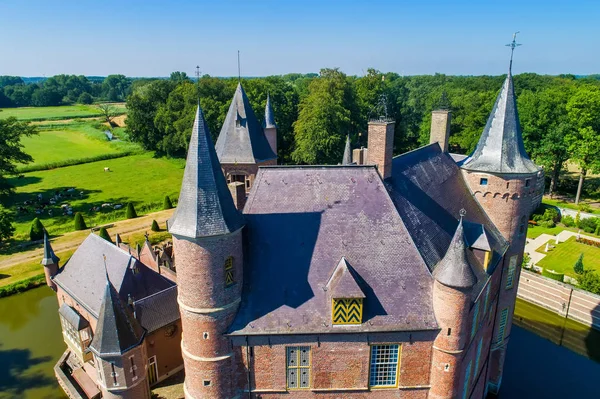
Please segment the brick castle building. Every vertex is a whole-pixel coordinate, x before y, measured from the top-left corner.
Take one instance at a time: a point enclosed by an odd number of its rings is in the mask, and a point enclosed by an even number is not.
[[[433,111],[431,144],[393,158],[394,121],[382,118],[369,122],[368,148],[352,152],[349,139],[341,166],[276,166],[276,128],[269,100],[262,130],[239,84],[215,147],[201,109],[196,112],[179,201],[168,225],[173,244],[156,252],[148,244],[138,251],[90,235],[61,270],[47,240],[44,261],[49,285],[56,287],[67,350],[56,369],[61,384],[70,397],[148,398],[151,385],[185,367],[184,396],[199,399],[263,398],[482,398],[499,390],[511,325],[529,214],[539,201],[541,172],[524,151],[512,79],[509,71],[474,153],[467,157],[447,153],[451,112],[444,110]]]

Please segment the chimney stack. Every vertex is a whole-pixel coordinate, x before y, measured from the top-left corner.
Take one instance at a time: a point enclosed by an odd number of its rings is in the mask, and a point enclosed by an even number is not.
[[[446,109],[441,109],[432,111],[432,116],[430,136],[430,144],[433,143],[438,142],[443,152],[448,152],[448,144],[450,132],[451,115],[451,111]]]
[[[380,175],[384,180],[390,177],[392,173],[392,158],[393,152],[394,130],[395,122],[387,118],[381,118],[369,121],[368,128],[368,164],[375,164]]]
[[[229,190],[232,196],[235,207],[241,212],[243,210],[246,200],[246,195],[245,184],[241,182],[233,182],[228,184]]]

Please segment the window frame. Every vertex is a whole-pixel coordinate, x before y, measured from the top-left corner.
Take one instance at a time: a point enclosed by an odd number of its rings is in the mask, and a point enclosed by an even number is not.
[[[363,307],[364,303],[363,298],[332,298],[332,311],[331,318],[332,326],[341,325],[361,325],[363,316]],[[359,320],[357,323],[353,322],[336,322],[335,319],[336,303],[343,302],[343,306],[347,309],[349,309],[349,305],[350,304],[346,303],[351,301],[358,301],[359,311]]]
[[[285,369],[286,375],[286,390],[311,390],[312,366],[312,353],[311,346],[307,345],[305,346],[285,346],[286,354],[286,365]],[[300,370],[308,370],[308,385],[305,387],[300,386],[301,384],[301,377]],[[301,359],[301,352],[304,348],[308,350],[308,366],[302,366],[300,361]],[[296,370],[296,382],[297,386],[293,387],[290,387],[290,370]],[[296,350],[296,366],[290,366],[290,351]]]
[[[509,260],[509,264],[507,272],[507,277],[506,282],[505,289],[508,290],[512,289],[514,286],[514,280],[516,272],[516,267],[518,255],[513,255],[515,256],[511,256]]]
[[[481,177],[479,183],[482,186],[487,186],[489,181],[487,177]]]
[[[224,266],[223,272],[224,270],[224,282],[225,288],[228,288],[233,286],[236,284],[234,264],[234,260],[233,256],[228,256],[225,260]]]
[[[505,336],[506,324],[507,326],[508,320],[508,314],[509,308],[507,307],[501,310],[500,316],[499,327],[498,332],[496,336],[496,342],[498,343],[504,340]]]
[[[399,384],[399,377],[401,362],[401,355],[402,345],[399,343],[379,343],[370,345],[369,372],[368,385],[370,389],[393,389],[398,388]],[[377,365],[382,365],[385,364],[394,364],[395,368],[394,379],[394,385],[388,384],[387,385],[375,384],[377,377],[374,377],[373,372]],[[373,358],[374,352],[374,348],[378,348],[380,347],[386,347],[390,348],[395,347],[396,353],[397,358],[395,363],[390,362],[386,363],[379,363]]]

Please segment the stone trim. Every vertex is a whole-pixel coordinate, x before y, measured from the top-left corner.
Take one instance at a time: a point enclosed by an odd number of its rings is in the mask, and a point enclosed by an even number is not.
[[[182,303],[182,302],[178,296],[177,301],[180,307],[185,310],[191,313],[202,314],[206,314],[215,313],[227,310],[238,305],[241,301],[241,297],[232,302],[222,307],[212,308],[196,308],[188,306]]]
[[[211,362],[215,362],[225,360],[232,357],[233,353],[232,352],[227,354],[227,355],[216,357],[202,357],[191,354],[184,346],[183,341],[183,339],[181,344],[182,354],[191,359],[196,361]]]
[[[464,352],[464,349],[454,351],[448,350],[443,349],[438,347],[434,345],[432,347],[437,350],[444,353],[451,354],[459,354]]]

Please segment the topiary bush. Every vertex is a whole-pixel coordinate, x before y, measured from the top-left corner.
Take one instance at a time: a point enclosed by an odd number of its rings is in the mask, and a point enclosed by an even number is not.
[[[98,235],[102,238],[111,243],[112,243],[112,240],[109,234],[106,229],[107,228],[102,227],[101,229],[100,227],[99,233]]]
[[[584,273],[583,254],[582,252],[579,257],[574,266],[574,270],[576,274],[581,275]]]
[[[598,225],[599,218],[581,218],[580,222],[578,227],[588,233],[594,233]]]
[[[84,219],[81,213],[76,211],[74,219],[75,230],[80,231],[78,230],[83,230],[87,229],[87,227]]]
[[[542,275],[549,278],[557,281],[562,282],[564,281],[564,274],[562,273],[558,273],[551,270],[548,270],[544,268],[542,272]]]
[[[29,235],[31,241],[37,241],[43,239],[45,230],[43,225],[37,216],[32,222],[30,229]]]
[[[156,232],[160,231],[160,228],[157,222],[155,221],[157,220],[153,220],[152,222],[151,229],[152,231]]]
[[[562,217],[561,222],[567,227],[571,227],[575,226],[575,221],[573,217],[568,215],[566,215]]]
[[[173,205],[171,201],[169,196],[167,194],[164,199],[163,208],[165,210],[172,209],[173,207]]]
[[[137,218],[137,214],[133,205],[134,204],[130,202],[127,206],[126,215],[127,219]]]

